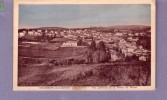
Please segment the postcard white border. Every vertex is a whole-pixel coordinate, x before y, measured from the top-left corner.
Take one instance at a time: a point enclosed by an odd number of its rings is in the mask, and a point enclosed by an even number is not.
[[[13,30],[13,90],[16,91],[74,91],[72,90],[77,91],[130,91],[149,90],[155,90],[155,76],[156,76],[155,72],[156,68],[155,69],[156,63],[156,5],[155,0],[14,0],[14,5]],[[69,87],[65,86],[18,86],[18,63],[18,28],[19,8],[19,4],[35,4],[33,5],[40,4],[150,4],[151,6],[151,86],[97,86],[74,86]]]

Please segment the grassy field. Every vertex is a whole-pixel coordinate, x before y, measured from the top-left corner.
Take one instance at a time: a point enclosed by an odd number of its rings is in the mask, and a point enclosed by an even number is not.
[[[127,64],[129,63],[123,64],[118,63],[112,64],[107,63],[105,64],[94,64],[86,65],[88,64],[72,65],[50,66],[49,66],[45,64],[37,66],[38,65],[34,66],[30,65],[26,67],[20,67],[19,70],[19,81],[18,85],[21,86],[139,86],[150,85],[150,73],[146,70],[150,67],[143,64],[136,66],[136,64]]]
[[[83,54],[85,52],[86,48],[82,47],[72,48],[74,47],[61,47],[57,44],[53,44],[51,43],[49,44],[40,44],[32,45],[29,47],[19,47],[19,55],[17,56],[26,57],[42,58],[57,58],[59,59],[69,57],[75,56],[79,56]]]
[[[103,63],[93,64],[80,64],[60,65],[56,65],[51,62],[55,59],[63,59],[71,57],[77,57],[83,55],[86,50],[86,48],[58,48],[58,46],[53,44],[38,44],[34,45],[30,45],[29,47],[19,47],[19,55],[18,76],[18,85],[21,86],[146,86],[151,85],[150,80],[151,82],[150,75],[151,75],[150,70],[150,64],[146,62],[122,62]],[[54,50],[52,49],[55,48]]]

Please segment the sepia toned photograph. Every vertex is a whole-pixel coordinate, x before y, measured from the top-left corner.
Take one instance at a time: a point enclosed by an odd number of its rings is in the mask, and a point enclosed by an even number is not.
[[[75,89],[90,90],[122,90],[144,90],[155,90],[155,23],[154,14],[152,14],[152,4],[28,4],[24,3],[22,4],[18,4],[17,22],[15,22],[14,43],[14,87],[35,90],[40,90],[48,88],[55,90],[71,90]]]

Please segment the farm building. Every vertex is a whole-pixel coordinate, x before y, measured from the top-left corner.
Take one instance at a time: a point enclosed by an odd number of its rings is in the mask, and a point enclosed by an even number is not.
[[[64,41],[61,47],[77,47],[77,41],[66,41],[65,43]]]

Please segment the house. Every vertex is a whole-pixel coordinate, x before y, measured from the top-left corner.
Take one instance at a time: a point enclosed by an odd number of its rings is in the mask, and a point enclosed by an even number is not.
[[[45,33],[48,33],[48,30],[45,30]]]
[[[42,36],[42,32],[34,32],[34,36]]]
[[[114,33],[118,32],[118,30],[116,29],[114,29]]]
[[[19,32],[18,37],[20,38],[26,35],[26,32],[24,30],[23,32]]]
[[[37,32],[42,33],[42,30],[40,29],[38,29]]]
[[[35,33],[35,31],[31,29],[28,30],[28,35],[34,35]]]
[[[20,38],[26,35],[27,34],[27,30],[25,29],[19,29],[18,32],[18,37]]]
[[[140,36],[145,36],[146,34],[146,32],[140,32]]]
[[[147,61],[147,58],[144,56],[140,56],[139,59],[141,61]]]
[[[123,36],[123,33],[119,32],[118,32],[113,35],[115,36]]]
[[[77,47],[77,41],[66,41],[65,43],[64,41],[61,47]]]
[[[138,34],[136,31],[135,36],[139,36],[139,32]]]
[[[129,37],[126,39],[130,42],[136,42],[140,39],[137,37]]]

